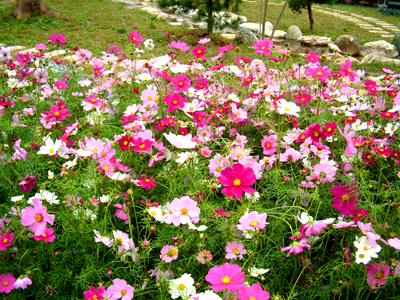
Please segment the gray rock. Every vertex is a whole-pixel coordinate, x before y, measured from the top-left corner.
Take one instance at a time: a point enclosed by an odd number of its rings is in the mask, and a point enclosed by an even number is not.
[[[361,49],[359,41],[357,38],[351,35],[343,35],[339,36],[335,42],[335,43],[340,49],[343,53],[348,53],[351,55],[357,55],[359,54]]]
[[[335,44],[334,43],[330,43],[329,45],[328,43],[328,48],[333,51],[336,52],[342,53],[341,49]]]
[[[394,36],[393,41],[392,43],[394,44],[397,49],[397,50],[400,54],[400,32],[399,32]]]
[[[193,23],[189,20],[188,19],[184,19],[182,22],[182,26],[185,27],[190,28],[194,28],[194,27]]]
[[[265,32],[272,32],[273,28],[273,24],[269,21],[268,20],[265,24]]]
[[[327,37],[319,36],[302,36],[300,40],[303,43],[308,45],[317,46],[325,46],[332,42],[331,38]]]
[[[257,23],[253,23],[249,22],[248,23],[244,23],[239,26],[240,29],[244,29],[249,30],[253,32],[259,32],[260,26],[261,25]]]
[[[299,27],[295,25],[291,25],[288,29],[286,35],[286,39],[296,40],[300,40],[302,36],[302,33]]]
[[[399,59],[395,59],[383,57],[375,54],[368,54],[362,59],[361,64],[365,64],[380,63],[390,66],[400,66],[400,61]]]
[[[370,54],[375,54],[383,57],[390,58],[396,58],[399,54],[399,53],[394,45],[389,43],[389,42],[382,40],[378,41],[376,41],[367,43],[362,46],[361,49],[361,54],[362,56],[366,56]]]
[[[158,19],[162,19],[168,21],[173,21],[171,17],[170,19],[170,15],[165,13],[160,13],[157,17]]]
[[[249,44],[254,45],[258,40],[257,36],[249,30],[245,29],[241,30],[236,34],[235,40],[236,40],[240,43],[245,43]]]
[[[273,37],[276,38],[285,38],[287,34],[286,33],[285,31],[281,30],[275,30],[274,35]],[[272,35],[272,31],[266,31],[265,34],[265,36],[271,37]]]

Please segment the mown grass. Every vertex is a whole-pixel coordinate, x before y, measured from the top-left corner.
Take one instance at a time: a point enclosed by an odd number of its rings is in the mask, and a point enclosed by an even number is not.
[[[285,31],[292,25],[298,25],[304,35],[315,35],[331,37],[335,41],[340,35],[349,34],[356,36],[362,44],[363,43],[379,40],[386,40],[391,42],[393,38],[383,38],[380,34],[372,33],[356,24],[333,16],[317,12],[313,10],[314,25],[315,29],[314,32],[310,30],[309,20],[307,11],[303,10],[301,14],[297,14],[291,11],[287,6],[277,28]],[[246,16],[249,22],[259,22],[260,18],[260,2],[244,2],[241,6],[241,10],[240,14]],[[378,12],[378,14],[373,12],[373,8],[359,7],[364,9],[359,11],[358,12],[357,7],[346,10],[348,6],[340,5],[336,5],[332,8],[363,14],[363,10],[369,13],[364,15],[368,16],[379,17],[379,14],[385,17],[381,19],[398,25],[400,22],[400,18],[385,16]],[[271,22],[275,25],[279,15],[283,7],[282,5],[270,4],[267,10],[267,18],[266,20]],[[323,7],[325,5],[319,5]]]

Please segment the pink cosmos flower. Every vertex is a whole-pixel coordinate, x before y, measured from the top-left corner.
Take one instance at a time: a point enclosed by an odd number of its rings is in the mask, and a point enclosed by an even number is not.
[[[182,135],[180,135],[178,136],[170,132],[169,134],[163,133],[163,136],[175,147],[181,149],[192,149],[196,147],[197,143],[193,141],[192,140],[192,134]]]
[[[205,147],[201,149],[200,152],[203,156],[209,158],[211,156],[212,150],[211,150],[207,147]]]
[[[261,284],[257,283],[249,287],[245,285],[243,287],[239,288],[239,291],[237,295],[238,299],[243,300],[254,300],[252,299],[259,300],[266,300],[270,299],[270,293],[262,289]]]
[[[186,97],[182,97],[177,93],[172,93],[164,98],[165,103],[167,103],[169,107],[168,110],[168,112],[172,113],[175,109],[179,109],[183,108],[185,103],[187,102],[187,98]]]
[[[365,265],[363,266],[368,269],[367,278],[367,283],[371,286],[381,286],[385,284],[386,283],[386,279],[389,275],[390,270],[390,266],[387,264],[383,262],[378,263],[374,263]]]
[[[132,30],[129,36],[129,41],[134,43],[138,46],[141,46],[141,41],[142,43],[143,39],[142,35],[137,32],[139,31],[133,30]]]
[[[28,52],[26,53],[18,53],[16,54],[16,58],[18,62],[21,66],[25,66],[27,64],[31,62],[31,60],[30,53]]]
[[[96,236],[94,239],[95,239],[95,242],[101,242],[107,246],[107,247],[111,247],[113,243],[112,242],[110,238],[108,237],[102,236],[98,231],[94,230],[93,230]]]
[[[63,34],[54,34],[56,35],[51,35],[49,40],[47,41],[50,43],[60,44],[60,45],[64,46],[67,41],[64,36]]]
[[[305,236],[303,237],[308,237],[312,235],[318,236],[328,225],[322,220],[317,221],[312,219],[310,219],[307,223],[302,225],[300,232],[301,233]]]
[[[114,175],[114,165],[111,161],[103,159],[103,160],[100,161],[100,166],[97,168],[95,169],[102,171],[103,169],[105,173],[105,176],[109,176],[110,177]]]
[[[298,161],[301,157],[301,153],[293,148],[288,148],[284,153],[280,154],[280,161],[283,162],[294,162]]]
[[[398,238],[393,238],[395,239],[390,239],[388,240],[388,244],[392,247],[398,250],[400,250],[400,239]],[[1,240],[0,242],[1,244]]]
[[[282,248],[281,251],[282,252],[289,250],[287,257],[289,257],[290,254],[293,253],[297,254],[303,251],[303,247],[304,248],[310,249],[312,247],[306,243],[308,243],[307,239],[302,239],[299,241],[295,241],[287,247]]]
[[[139,177],[137,178],[138,184],[139,185],[146,189],[151,190],[152,188],[158,186],[156,185],[157,181],[154,180],[154,177],[147,178],[147,177],[145,174],[143,178]]]
[[[254,230],[257,228],[260,230],[264,230],[266,224],[270,224],[266,222],[267,216],[267,214],[265,213],[260,214],[256,211],[251,211],[253,212],[246,212],[244,216],[242,216],[239,220],[240,225],[237,225],[237,228],[242,231],[247,230]]]
[[[325,80],[331,75],[330,70],[330,68],[326,66],[324,67],[323,67],[320,65],[316,66],[318,67],[310,68],[307,72],[308,76],[311,76],[324,81]]]
[[[24,226],[29,226],[29,229],[33,231],[37,237],[38,236],[45,234],[46,226],[47,223],[53,225],[55,216],[47,214],[47,207],[43,206],[41,200],[35,197],[32,201],[34,207],[27,207],[23,212],[21,218],[21,224]]]
[[[14,235],[13,233],[6,232],[5,234],[0,237],[0,251],[4,251],[6,248],[12,244],[11,242],[13,241]]]
[[[206,44],[212,41],[211,40],[210,38],[203,38],[205,39],[200,39],[198,43],[201,44]]]
[[[129,215],[129,210],[124,201],[123,205],[119,204],[114,204],[114,207],[118,207],[119,209],[116,210],[116,213],[115,213],[118,218],[120,218],[125,221],[126,224],[129,224],[129,218],[128,213]]]
[[[338,72],[338,73],[343,76],[347,76],[351,82],[354,82],[356,77],[359,77],[357,73],[352,70],[352,63],[350,60],[346,60],[344,65],[342,64],[340,64],[340,66],[342,69],[343,70]]]
[[[68,88],[68,86],[66,82],[61,80],[59,80],[54,83],[54,84],[57,89],[64,90],[67,88]]]
[[[132,144],[131,149],[131,150],[138,151],[144,151],[149,152],[151,149],[152,144],[153,146],[153,142],[147,139],[143,139],[140,137],[138,137],[138,138],[131,141]]]
[[[350,227],[358,227],[356,226],[354,221],[347,222],[343,221],[339,221],[338,223],[333,225],[334,228],[337,229],[345,228]]]
[[[353,213],[357,206],[359,198],[358,194],[360,190],[352,185],[345,185],[343,186],[334,186],[331,190],[332,195],[333,193],[334,198],[332,199],[333,203],[333,208],[335,208],[344,215],[349,215]]]
[[[35,49],[38,51],[43,51],[47,49],[47,46],[45,44],[41,43],[36,45],[35,44]]]
[[[11,274],[1,274],[0,277],[0,292],[5,293],[10,293],[11,290],[14,289],[14,284],[16,280]]]
[[[170,205],[170,209],[173,215],[171,219],[169,219],[166,223],[170,224],[172,222],[175,226],[179,226],[181,224],[198,223],[199,219],[200,212],[200,208],[197,207],[197,202],[191,199],[187,195],[179,199],[175,197]]]
[[[232,265],[227,262],[219,267],[217,266],[210,269],[208,273],[205,277],[206,281],[212,284],[211,288],[215,293],[222,290],[229,289],[232,293],[237,291],[240,288],[244,286],[243,282],[245,279],[245,274],[242,270],[240,266],[236,265]]]
[[[64,118],[72,116],[72,114],[69,114],[67,108],[60,109],[57,105],[52,105],[50,108],[50,112],[48,111],[44,111],[42,112],[49,115],[45,117],[45,120],[51,120],[54,118],[60,121],[66,119]]]
[[[112,285],[107,289],[107,293],[111,294],[111,298],[117,300],[115,299],[129,300],[133,299],[133,293],[135,289],[131,286],[127,284],[126,280],[118,279],[118,278],[113,280],[113,285]]]
[[[120,249],[125,249],[123,250],[127,251],[131,248],[130,247],[129,241],[130,242],[129,236],[128,234],[118,230],[117,231],[113,231],[114,240],[114,244],[117,244],[119,249],[119,252],[121,252]]]
[[[273,46],[274,42],[268,39],[263,39],[265,40],[261,40],[257,41],[257,43],[253,45],[254,50],[255,48],[255,52],[256,54],[260,53],[264,53],[267,56],[271,55],[271,50],[269,49]]]
[[[32,284],[32,280],[26,275],[22,275],[15,281],[14,286],[15,289],[21,288],[22,289],[26,289],[28,285],[30,285]]]
[[[160,257],[164,262],[169,263],[173,261],[171,260],[176,260],[178,256],[178,248],[174,247],[175,246],[166,245],[161,249],[161,253]]]
[[[98,289],[98,290],[91,286],[89,287],[89,291],[85,291],[83,292],[85,299],[86,300],[91,300],[96,299],[100,300],[103,299],[103,295],[105,291],[104,287],[101,284]]]
[[[225,187],[220,193],[226,194],[228,198],[229,197],[235,196],[239,199],[242,199],[243,192],[250,193],[254,193],[257,191],[249,186],[252,185],[256,182],[256,177],[254,171],[250,168],[245,168],[241,163],[235,163],[232,168],[228,167],[221,172],[221,176],[218,179],[221,185]]]
[[[347,146],[345,151],[345,155],[348,157],[349,157],[354,154],[357,153],[357,150],[353,144],[352,139],[355,135],[355,131],[348,132],[351,126],[350,124],[346,124],[345,129],[344,127],[344,132],[342,132],[339,126],[338,129],[339,131],[345,139],[347,143]]]
[[[35,235],[33,238],[37,241],[42,240],[47,243],[50,242],[50,243],[54,241],[56,237],[53,233],[54,233],[54,229],[50,228],[46,228],[44,234],[40,235]]]
[[[183,92],[187,91],[191,86],[191,80],[184,74],[179,74],[181,75],[176,75],[171,81],[173,85],[173,87],[176,93]]]
[[[363,223],[359,221],[358,220],[357,224],[359,228],[362,232],[372,244],[374,248],[377,244],[376,241],[381,239],[381,237],[377,234],[376,233],[372,227],[372,223],[371,222],[366,224]]]
[[[13,160],[20,159],[26,160],[26,156],[28,155],[28,152],[24,149],[20,147],[21,141],[21,139],[20,139],[16,141],[13,147],[15,151],[15,152],[11,159]]]
[[[261,146],[263,147],[263,153],[266,155],[273,155],[277,150],[277,144],[278,146],[277,137],[276,135],[266,136],[268,135],[264,136]]]
[[[212,260],[212,256],[210,251],[206,250],[202,250],[199,254],[197,258],[197,262],[198,261],[202,264],[206,264],[206,262],[210,262]]]
[[[245,250],[243,244],[239,244],[235,241],[233,242],[228,242],[226,248],[226,259],[232,259],[236,260],[237,258],[242,259],[243,259],[243,254],[246,254],[247,252],[246,248]]]
[[[318,164],[313,167],[313,171],[311,176],[311,180],[317,179],[317,180],[322,182],[324,184],[327,182],[333,182],[335,179],[336,172],[332,167],[331,165],[327,164]]]
[[[191,52],[193,56],[197,58],[201,58],[205,55],[206,51],[206,47],[204,46],[200,46],[200,45],[196,47],[193,47],[193,50]]]
[[[167,46],[168,48],[173,49],[178,49],[184,52],[188,51],[189,49],[190,51],[190,47],[184,42],[176,41],[172,41],[170,45]]]

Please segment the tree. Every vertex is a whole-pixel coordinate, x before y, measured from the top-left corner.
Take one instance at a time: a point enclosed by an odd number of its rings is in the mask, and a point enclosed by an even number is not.
[[[309,18],[310,28],[312,30],[314,30],[314,22],[312,12],[312,5],[313,3],[324,4],[333,4],[333,0],[289,0],[289,6],[293,12],[300,14],[302,9],[306,9],[307,8]]]
[[[201,20],[202,18],[206,17],[207,29],[209,33],[212,33],[214,28],[221,19],[218,14],[220,12],[224,9],[225,10],[237,13],[239,9],[239,4],[242,3],[242,0],[158,0],[158,5],[162,8],[176,5],[182,9],[186,14],[189,10],[193,10],[197,9],[197,20]]]
[[[65,20],[70,20],[70,18],[63,15],[53,10],[48,6],[45,4],[44,0],[15,0],[14,12],[14,16],[18,19],[21,19],[29,17],[34,13],[39,13],[42,15],[48,15],[56,18],[67,19]]]

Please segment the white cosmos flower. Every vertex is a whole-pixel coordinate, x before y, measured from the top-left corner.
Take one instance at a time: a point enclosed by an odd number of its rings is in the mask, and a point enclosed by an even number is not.
[[[11,201],[14,202],[18,202],[22,200],[24,196],[25,195],[20,195],[22,196],[15,196],[11,197]]]
[[[172,133],[166,134],[167,133],[163,133],[164,137],[174,146],[177,148],[182,149],[192,149],[196,147],[197,143],[191,141],[192,137],[192,135],[191,134],[185,135],[186,136],[180,135],[178,136]]]
[[[51,138],[49,136],[45,141],[45,145],[41,146],[39,151],[36,153],[41,154],[49,154],[47,155],[52,156],[56,155],[58,150],[59,150],[63,143],[61,140],[56,140],[56,142],[53,142]]]
[[[184,273],[181,277],[176,279],[170,280],[169,285],[169,292],[171,295],[172,299],[176,299],[180,297],[183,299],[186,299],[196,293],[195,292],[194,281],[190,274]]]
[[[104,195],[100,196],[100,199],[99,199],[101,203],[106,203],[110,201],[110,196],[108,195]]]
[[[205,231],[208,227],[204,225],[198,226],[198,227],[192,224],[193,223],[188,223],[188,225],[189,229],[194,230],[201,232],[201,231]]]
[[[378,254],[377,253],[381,251],[382,248],[377,244],[373,246],[372,242],[365,236],[360,237],[362,238],[355,237],[358,239],[353,243],[357,250],[358,250],[356,254],[356,263],[361,263],[366,264],[373,258],[378,258]]]
[[[285,99],[280,99],[278,104],[277,111],[280,114],[284,114],[293,115],[297,117],[299,117],[298,111],[299,113],[300,111],[300,107],[298,107],[295,103],[286,101]]]
[[[148,209],[148,213],[156,220],[163,223],[165,222],[165,219],[163,215],[163,211],[158,207],[151,207]]]
[[[254,267],[253,267],[248,270],[251,276],[254,277],[259,277],[257,276],[262,275],[270,271],[268,270],[270,269],[258,269]]]
[[[48,170],[48,179],[50,179],[50,180],[54,178],[54,173],[52,171]]]

